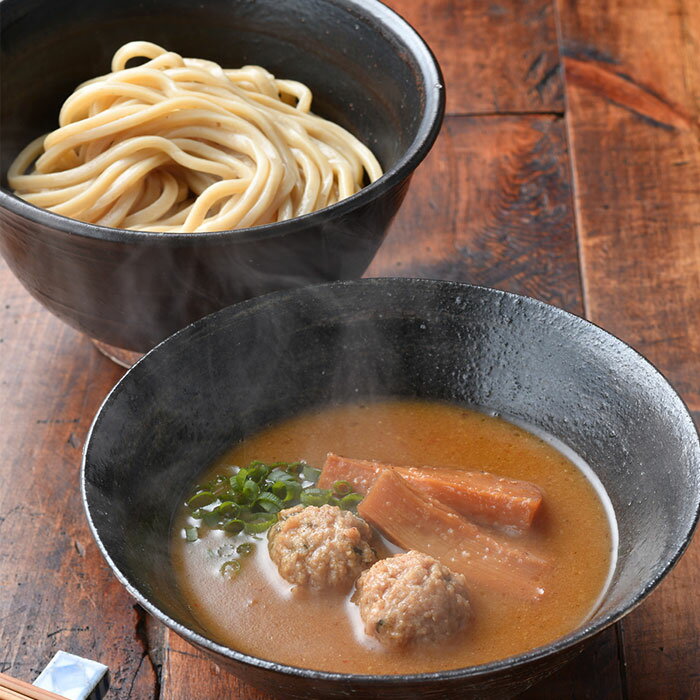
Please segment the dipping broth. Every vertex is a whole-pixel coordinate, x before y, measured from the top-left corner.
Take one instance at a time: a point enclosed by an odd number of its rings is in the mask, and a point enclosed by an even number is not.
[[[182,533],[194,522],[185,506],[176,515],[173,529],[172,556],[178,583],[189,608],[213,640],[247,654],[289,665],[335,672],[370,674],[399,674],[437,671],[486,663],[528,651],[573,631],[593,613],[603,594],[613,568],[617,538],[611,507],[597,479],[543,439],[501,418],[438,402],[396,400],[329,407],[273,425],[235,446],[199,478],[205,482],[233,465],[245,466],[254,459],[272,462],[302,460],[321,469],[328,453],[398,465],[450,467],[491,473],[536,484],[544,494],[542,505],[528,531],[510,537],[514,545],[549,561],[543,596],[537,600],[525,600],[485,587],[468,585],[472,616],[464,629],[444,643],[389,649],[364,633],[357,606],[350,601],[351,593],[320,592],[292,586],[280,576],[268,553],[266,534],[232,536],[220,530],[204,531],[199,540],[188,543]],[[253,554],[241,560],[241,569],[233,579],[220,573],[222,564],[241,541],[256,544]],[[377,555],[381,558],[401,550],[378,537]]]

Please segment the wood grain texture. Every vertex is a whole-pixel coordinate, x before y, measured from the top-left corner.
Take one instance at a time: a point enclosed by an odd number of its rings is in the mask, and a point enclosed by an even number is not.
[[[64,697],[38,687],[24,681],[18,680],[0,672],[0,698],[11,700],[65,700]]]
[[[587,316],[644,353],[669,379],[700,419],[700,60],[700,4],[687,0],[668,2],[639,2],[635,0],[558,0],[560,30],[566,65],[567,120],[574,168],[575,197]],[[700,576],[700,542],[696,537],[678,566],[650,598],[622,622],[628,697],[642,700],[700,698],[700,605],[696,583]]]
[[[0,260],[0,454],[2,458],[2,487],[0,491],[0,670],[30,683],[58,649],[102,662],[110,667],[114,698],[151,698],[157,679],[147,659],[145,645],[137,632],[138,614],[131,599],[111,573],[92,540],[81,504],[79,478],[82,445],[92,418],[102,399],[122,372],[94,350],[89,341],[55,319],[30,298]]]
[[[567,666],[519,696],[519,700],[621,700],[626,697],[623,676],[621,669],[620,651],[617,625],[601,633],[584,648],[580,655],[571,661]]]
[[[700,7],[686,3],[639,3],[634,0],[617,1],[590,0],[576,3],[561,2],[561,27],[567,72],[568,126],[572,150],[586,308],[589,317],[637,348],[664,372],[694,411],[700,411],[700,383],[697,376],[700,351],[700,65]]]
[[[448,117],[434,149],[415,174],[408,196],[386,240],[367,272],[367,276],[417,276],[463,281],[530,295],[582,314],[581,293],[570,187],[570,172],[563,121],[556,116]]]
[[[446,76],[449,118],[434,150],[416,174],[406,202],[368,274],[441,277],[478,283],[534,296],[566,308],[587,315],[643,352],[666,373],[700,419],[698,359],[700,352],[700,130],[700,5],[692,0],[556,0],[568,108],[563,120],[563,87],[551,0],[391,0],[391,4],[421,32],[439,57]],[[265,700],[265,696],[222,671],[134,605],[98,554],[85,522],[77,486],[81,446],[95,409],[122,372],[95,352],[88,341],[61,324],[31,300],[0,261],[0,599],[0,671],[31,681],[59,648],[109,664],[113,679],[110,699]],[[521,697],[610,700],[700,697],[700,606],[695,582],[700,578],[700,541],[697,537],[680,563],[649,600],[625,619],[622,629],[601,634],[577,659]]]
[[[247,684],[243,683],[208,659],[199,651],[171,631],[169,635],[162,677],[162,699],[210,700],[214,698],[229,698],[237,700],[273,700],[270,696]]]
[[[417,29],[436,55],[443,70],[447,92],[447,112],[454,114],[465,114],[507,112],[563,112],[562,78],[560,74],[552,0],[430,0],[387,0],[387,4],[399,13]]]
[[[581,654],[559,671],[519,696],[523,700],[541,700],[546,697],[555,700],[619,700],[623,699],[622,680],[619,670],[618,645],[616,631],[613,627],[601,634],[588,645]],[[170,631],[162,680],[162,699],[174,700],[185,697],[189,700],[210,700],[214,698],[231,698],[237,700],[274,700],[270,696],[239,680],[222,670],[201,652]],[[595,667],[595,674],[590,672]]]

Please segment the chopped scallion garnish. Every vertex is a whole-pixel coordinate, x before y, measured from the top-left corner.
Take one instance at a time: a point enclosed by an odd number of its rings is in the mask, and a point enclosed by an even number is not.
[[[311,482],[316,483],[321,473],[321,470],[312,467],[308,465],[304,465],[302,469],[302,473],[305,480]]]
[[[259,496],[255,503],[265,511],[269,513],[278,513],[283,507],[283,500],[279,498],[271,492],[265,492]]]
[[[245,521],[244,526],[245,532],[249,534],[258,534],[264,532],[277,522],[277,514],[258,513],[252,515],[249,520]]]
[[[336,497],[342,497],[352,492],[352,485],[347,481],[337,481],[333,483],[331,490]]]
[[[216,500],[216,497],[209,491],[202,491],[194,495],[188,500],[187,505],[189,508],[196,509],[210,504]]]
[[[233,534],[238,534],[244,530],[245,524],[243,520],[237,519],[231,519],[222,524],[222,529],[226,532]]]
[[[255,550],[255,544],[251,542],[246,542],[241,544],[236,548],[236,552],[242,557],[250,556]]]
[[[303,490],[300,497],[301,503],[308,506],[321,506],[327,504],[331,497],[331,493],[329,490],[310,487]]]
[[[229,578],[233,578],[239,573],[241,568],[241,564],[239,560],[235,559],[228,561],[224,562],[220,568],[220,572],[225,576]]]
[[[348,510],[355,510],[357,506],[362,499],[364,495],[357,493],[349,493],[340,499],[339,506],[341,509]]]
[[[302,462],[284,462],[266,463],[255,459],[246,467],[231,467],[237,471],[232,475],[231,468],[225,473],[219,474],[207,483],[198,485],[185,504],[192,519],[199,521],[197,527],[189,526],[184,528],[185,539],[189,542],[197,541],[206,529],[223,531],[228,536],[254,539],[277,522],[279,511],[301,503],[305,506],[320,506],[327,504],[353,511],[363,496],[352,491],[352,485],[346,481],[335,481],[330,489],[322,489],[315,486],[322,471]],[[224,562],[220,572],[228,577],[235,577],[241,569],[240,559],[250,555],[256,548],[253,542],[244,541],[236,547],[235,551],[239,558]]]

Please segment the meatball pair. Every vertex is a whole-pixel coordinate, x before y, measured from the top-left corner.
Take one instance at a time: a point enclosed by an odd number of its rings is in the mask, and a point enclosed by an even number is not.
[[[370,542],[371,532],[369,525],[358,516],[333,506],[325,505],[320,507],[298,506],[281,512],[279,521],[268,533],[270,555],[283,578],[292,583],[318,589],[348,589],[355,581],[356,589],[352,599],[358,606],[367,634],[374,637],[386,646],[397,648],[413,643],[434,642],[452,635],[463,628],[470,615],[470,609],[464,576],[451,571],[433,558],[420,552],[412,551],[378,561]]]

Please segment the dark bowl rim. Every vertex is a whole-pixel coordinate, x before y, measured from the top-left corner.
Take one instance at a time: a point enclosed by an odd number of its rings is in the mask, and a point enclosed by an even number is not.
[[[330,4],[342,6],[372,24],[377,30],[392,35],[407,51],[416,62],[425,92],[424,110],[414,139],[395,164],[378,179],[344,200],[314,212],[284,221],[244,228],[208,232],[186,233],[146,232],[94,225],[48,211],[25,201],[4,187],[0,187],[0,207],[30,221],[67,234],[113,242],[144,244],[166,244],[180,245],[193,243],[198,240],[213,243],[233,240],[240,242],[289,235],[331,219],[343,217],[360,207],[381,197],[411,174],[429,152],[439,133],[445,113],[445,94],[444,81],[440,67],[433,53],[423,38],[404,18],[378,0],[325,0]]]
[[[251,656],[219,644],[193,631],[166,615],[135,587],[118,568],[105,548],[91,515],[87,494],[86,477],[88,457],[94,431],[100,425],[102,413],[117,396],[131,372],[151,355],[160,352],[162,347],[180,337],[198,331],[203,325],[215,322],[215,317],[235,310],[235,314],[249,312],[254,306],[305,293],[310,289],[394,285],[418,285],[428,289],[444,288],[477,290],[542,308],[548,313],[564,317],[584,328],[589,327],[599,336],[610,340],[622,350],[631,353],[641,367],[657,377],[670,393],[670,398],[677,401],[690,435],[694,435],[696,456],[700,459],[700,434],[683,399],[654,364],[621,339],[594,323],[563,309],[534,298],[480,285],[436,279],[403,277],[378,277],[327,283],[291,290],[278,291],[250,299],[217,311],[181,329],[157,345],[127,371],[102,402],[88,431],[83,448],[80,476],[82,501],[90,529],[100,551],[119,581],[144,609],[192,644],[237,662],[265,670],[312,680],[344,682],[359,685],[378,685],[427,684],[438,681],[453,681],[477,678],[544,659],[577,645],[601,632],[636,608],[658,585],[677,563],[686,550],[700,521],[700,493],[695,494],[695,513],[682,540],[673,555],[664,562],[630,602],[618,606],[604,617],[550,643],[517,655],[484,664],[427,673],[373,675],[329,672],[292,666]]]

